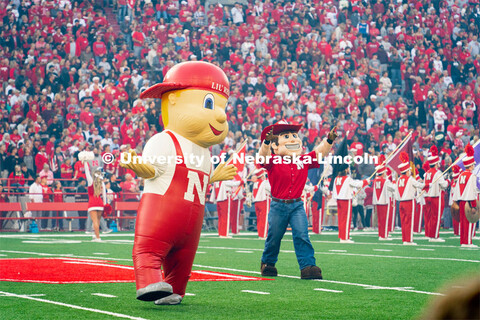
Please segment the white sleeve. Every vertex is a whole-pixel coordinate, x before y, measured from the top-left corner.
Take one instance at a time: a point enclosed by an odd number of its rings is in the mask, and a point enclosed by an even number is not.
[[[175,165],[175,161],[176,151],[171,137],[166,132],[162,132],[155,135],[149,139],[145,146],[143,150],[142,156],[142,160],[152,165],[155,169],[155,177],[151,179],[157,178],[166,172],[168,165]]]
[[[240,181],[234,180],[227,180],[229,181],[225,181],[221,182],[224,183],[226,187],[238,187],[240,185]]]
[[[87,181],[88,186],[91,186],[93,183],[93,179],[90,172],[89,166],[87,161],[85,161],[84,164],[85,174]]]
[[[446,190],[448,187],[448,182],[442,177],[441,177],[438,182],[439,182],[439,185],[442,190]]]
[[[395,186],[391,181],[387,179],[385,183],[386,183],[386,185],[387,191],[393,193],[395,190]]]
[[[413,183],[412,184],[415,188],[419,189],[423,189],[425,185],[424,183],[418,181],[413,178],[411,179],[413,179]]]
[[[351,187],[360,188],[362,188],[364,185],[363,180],[355,180],[350,178],[350,179],[349,183]]]

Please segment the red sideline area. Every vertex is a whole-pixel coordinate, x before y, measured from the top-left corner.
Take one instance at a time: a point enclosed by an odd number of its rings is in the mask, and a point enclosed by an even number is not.
[[[59,284],[74,283],[104,283],[135,282],[134,270],[132,266],[113,264],[112,261],[69,258],[20,258],[18,259],[0,259],[0,281],[43,283]],[[274,280],[263,278],[216,272],[204,270],[193,270],[190,281],[245,281]]]

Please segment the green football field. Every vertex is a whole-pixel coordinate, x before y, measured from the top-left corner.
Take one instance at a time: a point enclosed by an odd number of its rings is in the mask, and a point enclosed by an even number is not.
[[[103,242],[93,243],[90,236],[82,233],[0,234],[0,319],[215,319],[416,319],[430,300],[439,296],[443,286],[452,280],[467,275],[478,275],[480,268],[480,251],[476,249],[459,249],[459,239],[450,232],[440,232],[446,243],[430,243],[419,234],[414,237],[419,246],[402,246],[401,235],[399,231],[393,233],[394,241],[380,243],[375,232],[352,232],[353,244],[340,244],[335,231],[311,236],[318,265],[322,268],[324,280],[301,280],[290,234],[285,235],[277,265],[279,276],[272,281],[240,281],[260,276],[259,268],[264,242],[251,233],[240,234],[231,239],[220,239],[213,234],[202,234],[193,269],[204,275],[220,273],[221,280],[225,273],[234,274],[233,281],[191,281],[187,288],[187,295],[180,306],[156,306],[152,303],[135,300],[135,282],[98,283],[76,283],[75,279],[89,276],[93,279],[106,277],[106,270],[115,269],[110,276],[133,273],[131,255],[133,243],[133,233],[115,233],[102,236]],[[67,272],[74,283],[37,283],[33,275],[42,276],[45,282],[52,282]],[[96,268],[97,272],[93,274],[82,268]],[[44,261],[54,261],[47,269],[44,265]],[[17,271],[18,265],[24,265],[24,269]]]

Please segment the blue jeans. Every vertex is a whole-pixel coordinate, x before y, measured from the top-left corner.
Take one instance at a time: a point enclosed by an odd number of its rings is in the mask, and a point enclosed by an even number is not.
[[[272,201],[268,217],[268,232],[262,259],[262,263],[274,264],[277,262],[282,238],[286,231],[288,224],[291,226],[294,246],[296,255],[300,270],[308,266],[312,266],[317,265],[314,256],[314,250],[308,235],[308,223],[306,213],[302,201],[288,204]]]

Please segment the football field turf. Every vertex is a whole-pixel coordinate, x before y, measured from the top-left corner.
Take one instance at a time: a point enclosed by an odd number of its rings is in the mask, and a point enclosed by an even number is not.
[[[192,279],[187,288],[187,295],[180,306],[156,306],[152,303],[135,300],[135,284],[132,280],[132,259],[133,233],[115,233],[102,236],[103,242],[93,243],[90,236],[80,233],[0,234],[0,319],[236,319],[413,319],[419,316],[426,304],[437,296],[444,285],[455,278],[473,274],[477,276],[480,270],[480,249],[459,249],[459,239],[450,232],[441,232],[441,237],[446,239],[446,243],[429,243],[421,234],[414,237],[419,246],[402,246],[401,232],[393,232],[394,241],[380,243],[375,232],[352,232],[353,244],[339,244],[336,231],[318,235],[312,234],[311,238],[316,254],[317,264],[322,268],[324,281],[300,280],[291,234],[285,234],[277,265],[279,276],[270,281],[250,278],[261,277],[259,269],[264,242],[251,233],[240,234],[231,239],[220,239],[214,234],[202,234],[194,265]]]

